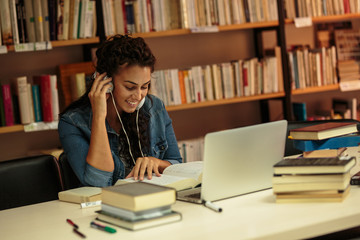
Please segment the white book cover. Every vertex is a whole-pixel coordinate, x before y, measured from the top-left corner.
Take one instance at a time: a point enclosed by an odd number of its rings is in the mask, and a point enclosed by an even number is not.
[[[41,42],[44,41],[44,36],[43,17],[41,4],[41,0],[32,0],[33,4],[33,8],[35,27],[35,32],[36,40],[37,42]]]
[[[50,75],[50,85],[51,89],[52,105],[53,121],[58,121],[59,115],[59,99],[58,94],[57,79],[57,75]]]
[[[72,36],[69,36],[71,40],[72,39],[78,39],[78,32],[79,24],[80,6],[80,0],[74,0],[74,12],[73,19],[72,17],[73,23]]]
[[[48,0],[41,0],[41,5],[43,20],[44,37],[44,41],[50,41],[50,32],[49,17]]]
[[[87,4],[85,8],[84,19],[84,25],[83,23],[84,33],[83,38],[92,38],[93,36],[94,23],[95,15],[96,2],[94,1],[86,1]]]
[[[171,69],[170,71],[172,83],[173,88],[174,100],[174,104],[176,105],[180,105],[181,103],[181,98],[180,91],[179,80],[178,69]]]
[[[1,0],[0,3],[0,7],[1,27],[2,33],[1,31],[3,43],[5,45],[11,45],[14,43],[13,40],[13,35],[11,23],[10,9],[9,2],[8,0]]]
[[[79,27],[78,26],[79,30],[78,38],[85,38],[85,20],[87,13],[88,15],[87,11],[90,0],[81,0],[81,7],[79,11],[80,16]],[[91,14],[93,13],[91,9]]]
[[[19,31],[17,21],[17,16],[16,5],[15,0],[9,0],[10,15],[11,21],[11,25],[13,37],[13,44],[18,44],[20,43],[19,36]]]
[[[70,0],[63,0],[64,2],[64,7],[63,5],[64,10],[63,25],[63,39],[61,40],[69,40],[69,30],[70,12]]]
[[[14,92],[15,90],[18,98],[19,109],[20,113],[20,119],[22,124],[27,124],[31,122],[30,110],[29,105],[28,89],[27,82],[27,78],[26,76],[22,76],[14,79]]]
[[[203,69],[204,76],[205,80],[206,98],[207,101],[210,101],[214,100],[213,82],[211,71],[211,67],[210,65],[206,65]]]

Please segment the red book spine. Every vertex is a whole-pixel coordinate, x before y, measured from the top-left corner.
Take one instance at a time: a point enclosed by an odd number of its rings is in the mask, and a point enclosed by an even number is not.
[[[3,86],[2,84],[2,88],[3,102],[4,106],[5,122],[6,126],[10,126],[14,125],[13,107],[11,91],[11,88],[9,84],[4,84]]]
[[[50,75],[42,75],[40,76],[34,76],[34,82],[40,86],[40,87],[41,107],[43,120],[45,122],[50,122],[54,120],[53,118],[52,105],[52,95],[51,90]]]

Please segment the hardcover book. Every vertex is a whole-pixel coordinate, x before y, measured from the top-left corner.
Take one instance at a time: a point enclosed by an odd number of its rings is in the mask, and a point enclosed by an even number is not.
[[[175,203],[176,199],[176,193],[174,189],[168,187],[156,185],[144,182],[136,182],[134,183],[130,183],[106,187],[102,189],[102,203],[128,210],[133,211],[141,211],[163,206],[171,205]]]
[[[96,219],[101,221],[121,227],[130,230],[139,230],[148,228],[161,225],[179,221],[183,218],[182,217],[181,213],[180,213],[173,211],[163,216],[152,218],[141,220],[133,221],[129,221],[119,217],[117,217],[113,215],[107,214],[101,211],[97,211],[98,215]]]
[[[350,187],[348,187],[344,190],[330,190],[312,191],[294,192],[286,193],[282,193],[276,194],[276,203],[296,203],[317,202],[342,202],[348,195],[350,191]]]
[[[33,76],[34,83],[39,85],[40,87],[40,94],[41,100],[40,100],[42,108],[43,120],[45,122],[50,122],[54,120],[53,117],[52,97],[51,84],[50,75],[41,75],[39,76]]]
[[[345,174],[343,178],[341,179],[330,181],[325,181],[326,177],[325,176],[323,181],[319,180],[320,178],[316,179],[319,181],[309,182],[304,182],[308,180],[304,180],[303,182],[296,182],[278,183],[274,183],[273,185],[273,189],[274,193],[292,192],[305,191],[309,191],[330,190],[344,190],[348,187],[350,180],[350,176],[349,174]]]
[[[59,200],[68,202],[77,203],[92,202],[101,200],[101,188],[95,187],[81,187],[79,188],[71,189],[64,191],[59,192],[58,195]]]
[[[295,148],[305,152],[310,151],[318,150],[333,149],[337,149],[345,147],[357,147],[360,142],[360,135],[358,134],[347,134],[347,135],[321,140],[295,140],[293,141],[293,145]]]
[[[314,174],[319,173],[317,174],[326,173],[344,173],[348,171],[355,165],[356,159],[354,156],[343,156],[345,157],[325,158],[292,158],[284,159],[274,165],[274,174]]]
[[[357,123],[355,122],[327,122],[325,123],[320,124],[299,128],[290,130],[290,138],[300,140],[318,140],[327,139],[333,137],[344,135],[357,132]]]

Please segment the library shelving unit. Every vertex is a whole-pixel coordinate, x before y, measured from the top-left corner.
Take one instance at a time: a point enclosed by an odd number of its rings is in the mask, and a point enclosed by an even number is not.
[[[292,96],[308,95],[310,97],[318,93],[324,93],[334,91],[340,91],[340,84],[338,83],[334,84],[321,86],[308,87],[299,89],[295,89],[289,90],[288,99],[290,110],[292,113],[291,104],[292,100]],[[332,22],[338,22],[343,21],[356,20],[360,19],[360,13],[346,13],[348,14],[334,15],[321,16],[315,17],[311,17],[311,20],[313,24]],[[295,23],[294,19],[285,19],[283,24],[293,24]],[[290,76],[290,72],[289,68],[284,68],[283,70]],[[290,82],[290,77],[288,80],[284,80]],[[330,95],[333,93],[329,93]]]

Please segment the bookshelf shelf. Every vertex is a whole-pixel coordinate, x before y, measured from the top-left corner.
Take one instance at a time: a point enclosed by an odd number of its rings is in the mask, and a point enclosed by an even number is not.
[[[232,31],[249,29],[260,28],[274,27],[279,25],[278,21],[268,21],[266,22],[256,22],[252,23],[236,24],[220,26],[218,26],[218,30],[219,32],[228,31]],[[152,38],[174,36],[184,35],[195,34],[200,34],[198,33],[194,33],[189,29],[173,29],[175,30],[162,31],[154,32],[140,33],[136,33],[132,34],[133,36],[145,38]],[[200,33],[213,33],[212,31],[208,32],[204,31]]]
[[[24,132],[24,126],[19,124],[18,125],[8,126],[0,127],[0,134],[10,133],[19,132]]]
[[[310,87],[302,89],[296,89],[292,90],[292,95],[297,95],[308,94],[320,92],[331,91],[339,90],[339,84],[335,84],[331,85],[328,85],[316,87]]]
[[[219,31],[232,31],[237,30],[248,29],[261,28],[274,27],[279,25],[279,22],[277,21],[268,21],[266,22],[255,22],[251,23],[237,24],[229,25],[219,26]]]
[[[51,41],[52,48],[53,47],[63,47],[79,45],[84,45],[88,44],[99,43],[100,42],[99,37],[94,37],[96,38],[77,39],[69,40],[65,40]],[[15,47],[14,45],[10,45],[9,47],[8,45],[8,52],[12,52],[15,51]]]
[[[168,112],[175,111],[186,110],[198,108],[217,106],[222,105],[238,103],[245,102],[255,101],[269,99],[280,98],[285,96],[285,92],[282,92],[278,93],[264,94],[251,96],[241,97],[237,97],[228,99],[224,99],[211,101],[207,101],[195,103],[185,104],[173,106],[167,106],[166,108]]]
[[[360,14],[358,13],[349,13],[351,14],[335,15],[326,16],[316,17],[312,17],[312,21],[313,23],[328,22],[344,21],[347,20],[356,19],[360,18]],[[292,24],[294,23],[294,19],[286,19],[285,22],[287,24]]]

